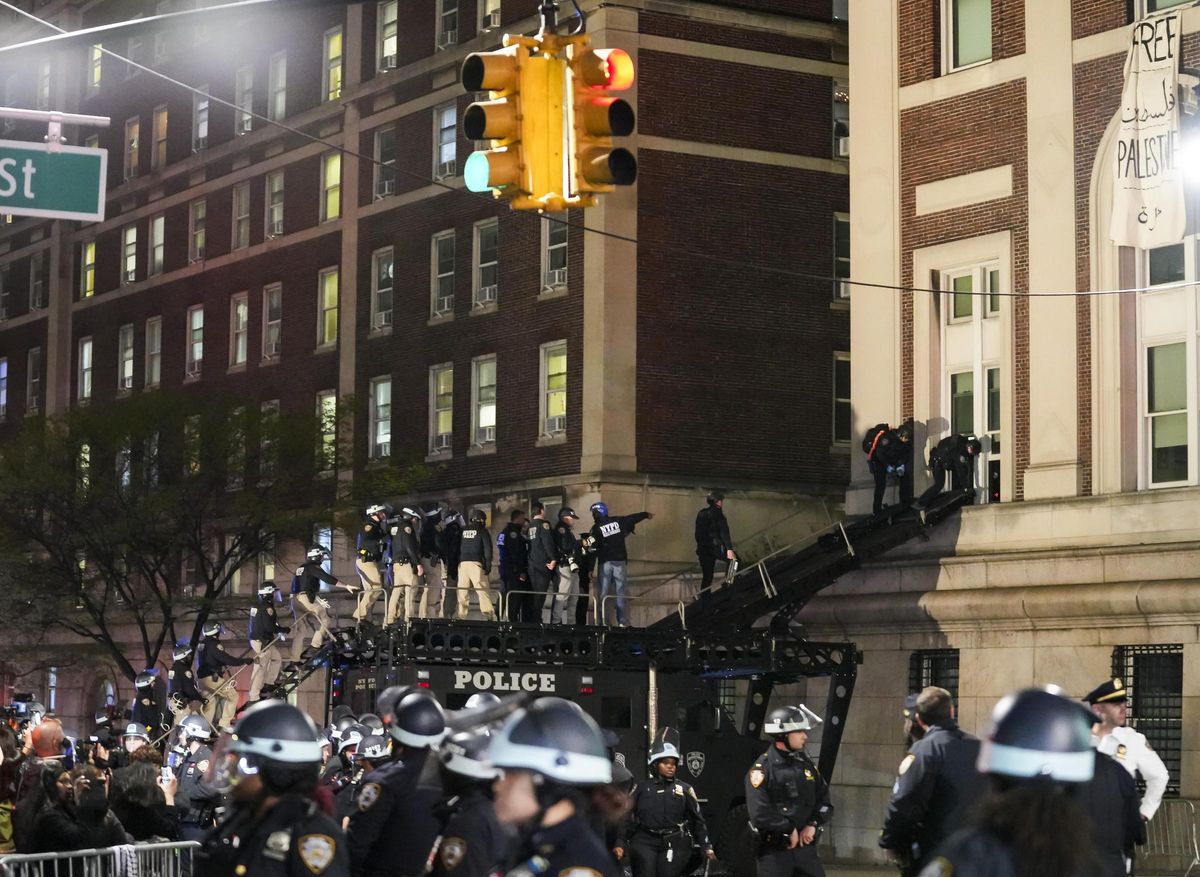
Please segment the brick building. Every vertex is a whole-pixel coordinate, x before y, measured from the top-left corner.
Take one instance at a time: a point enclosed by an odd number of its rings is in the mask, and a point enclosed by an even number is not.
[[[902,696],[932,682],[956,692],[964,727],[982,733],[998,697],[1019,687],[1055,683],[1079,697],[1111,674],[1123,677],[1132,690],[1131,722],[1148,735],[1171,769],[1171,795],[1200,793],[1196,704],[1200,686],[1197,604],[1198,416],[1195,287],[1163,285],[1195,280],[1195,220],[1180,243],[1144,251],[1112,244],[1110,233],[1123,72],[1133,20],[1178,4],[1160,0],[1081,0],[1053,3],[1013,0],[898,0],[891,16],[862,0],[850,6],[850,54],[856,125],[874,136],[856,140],[851,162],[852,277],[896,289],[854,287],[851,319],[854,433],[880,421],[916,421],[918,492],[929,482],[920,458],[946,433],[977,433],[985,444],[976,479],[981,502],[935,532],[931,541],[897,550],[889,560],[846,577],[807,607],[805,621],[813,635],[852,638],[865,654],[835,781],[839,811],[831,843],[838,858],[879,859],[877,836],[902,750]],[[869,510],[871,483],[862,454],[853,455],[847,511]],[[1184,68],[1200,67],[1200,11],[1182,9]],[[1195,216],[1196,190],[1188,188],[1189,214]],[[1123,288],[1128,294],[1070,295]],[[1185,143],[1195,118],[1183,118]]]
[[[582,509],[601,497],[619,512],[648,508],[659,515],[634,550],[646,577],[692,563],[691,520],[708,486],[729,490],[736,536],[788,519],[774,539],[824,524],[845,489],[849,441],[849,306],[841,286],[826,279],[849,271],[847,29],[832,0],[583,4],[595,45],[624,47],[636,61],[638,183],[558,226],[465,192],[460,171],[472,148],[456,124],[470,97],[457,81],[465,54],[498,46],[502,33],[536,30],[536,0],[389,0],[301,6],[252,21],[192,20],[105,37],[102,46],[201,90],[196,94],[86,45],[0,56],[4,104],[111,116],[110,128],[70,132],[72,142],[97,144],[109,151],[108,210],[103,223],[15,219],[0,228],[0,433],[83,402],[102,404],[154,387],[191,393],[232,392],[265,410],[323,411],[355,397],[353,475],[383,454],[429,463],[432,472],[419,497],[501,512],[537,499]],[[26,0],[24,7],[68,29],[193,7],[189,2]],[[49,33],[14,16],[3,23],[6,41]],[[6,139],[40,140],[45,128],[23,121],[6,126]],[[342,540],[334,533],[335,565],[353,575]],[[270,575],[270,562],[246,577]]]

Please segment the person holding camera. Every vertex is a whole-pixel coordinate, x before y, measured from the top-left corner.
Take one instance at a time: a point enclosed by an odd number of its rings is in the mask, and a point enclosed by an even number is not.
[[[554,530],[554,539],[558,561],[557,570],[557,591],[552,591],[547,601],[548,623],[571,624],[575,622],[576,606],[580,596],[579,567],[580,542],[573,529],[574,523],[580,519],[571,507],[563,507],[558,511],[557,524]]]
[[[110,783],[109,806],[126,831],[137,841],[149,841],[153,839],[176,841],[181,839],[178,812],[174,805],[178,782],[169,768],[161,767],[161,755],[156,761],[149,758],[139,758],[128,766],[114,771]],[[156,756],[158,751],[150,749]]]
[[[35,800],[33,827],[30,845],[30,852],[41,853],[100,848],[130,843],[131,839],[108,806],[106,777],[94,765],[80,765],[69,771],[61,762],[46,762],[40,775],[38,796]]]

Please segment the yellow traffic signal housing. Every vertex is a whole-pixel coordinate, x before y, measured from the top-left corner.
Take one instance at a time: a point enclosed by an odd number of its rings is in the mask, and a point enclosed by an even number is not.
[[[570,161],[571,194],[584,206],[596,203],[590,194],[614,191],[616,185],[632,185],[638,173],[636,160],[628,149],[613,145],[612,138],[631,135],[635,126],[635,114],[629,102],[610,93],[631,88],[634,81],[634,66],[631,57],[621,49],[591,49],[585,34],[581,39],[575,36],[568,50],[572,89],[572,115]]]

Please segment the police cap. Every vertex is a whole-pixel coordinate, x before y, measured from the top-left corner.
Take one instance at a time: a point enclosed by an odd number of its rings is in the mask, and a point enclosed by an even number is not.
[[[904,706],[902,710],[902,717],[906,719],[910,719],[914,717],[916,713],[917,707],[918,694],[914,693],[910,693],[905,697]]]
[[[1090,704],[1105,703],[1125,703],[1128,699],[1127,692],[1122,680],[1114,677],[1098,686],[1086,695],[1083,700]]]

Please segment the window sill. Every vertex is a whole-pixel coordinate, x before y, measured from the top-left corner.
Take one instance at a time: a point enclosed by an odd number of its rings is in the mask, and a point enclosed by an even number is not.
[[[471,457],[495,454],[497,451],[496,442],[490,442],[485,445],[474,445],[469,448],[466,456]]]
[[[948,76],[957,73],[986,65],[992,63],[993,58],[989,58],[968,64],[955,67],[951,67],[947,66],[942,69],[942,76]]]
[[[247,365],[246,361],[241,363],[231,364],[227,370],[227,374],[244,373],[247,369]]]
[[[537,297],[537,301],[544,301],[557,299],[567,297],[568,293],[568,287],[564,285],[560,285],[552,287],[544,287]]]
[[[830,447],[830,454],[847,455],[851,453],[851,444],[849,441],[843,442],[834,441]]]
[[[393,330],[390,325],[384,327],[371,329],[368,333],[367,338],[369,339],[389,337],[393,334]]]
[[[452,459],[452,451],[439,451],[428,454],[424,459],[427,463],[444,461]]]
[[[259,368],[273,366],[278,364],[281,357],[277,355],[270,357],[264,357],[260,359]]]
[[[337,350],[337,343],[329,343],[327,344],[320,344],[314,348],[313,353],[315,355],[330,353]]]
[[[185,375],[183,382],[184,385],[198,383],[201,379],[201,375],[197,374],[192,375]]]
[[[565,432],[548,435],[543,435],[538,438],[535,443],[536,448],[547,447],[561,445],[565,444],[567,440],[567,436]]]
[[[469,315],[473,317],[497,313],[498,311],[498,303],[494,301],[481,304],[473,303]]]
[[[453,321],[455,316],[453,312],[449,312],[444,314],[435,314],[430,317],[427,323],[428,326],[433,326],[451,322]]]
[[[851,303],[849,299],[835,299],[830,302],[829,306],[831,311],[849,313],[851,309]]]

